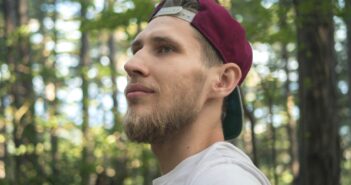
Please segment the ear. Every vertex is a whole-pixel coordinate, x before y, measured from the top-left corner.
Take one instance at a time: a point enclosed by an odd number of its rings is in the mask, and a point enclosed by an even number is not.
[[[228,63],[222,65],[218,67],[217,74],[217,78],[212,85],[213,98],[223,98],[227,96],[235,89],[239,82],[241,78],[242,74],[240,68],[237,64],[232,63]]]

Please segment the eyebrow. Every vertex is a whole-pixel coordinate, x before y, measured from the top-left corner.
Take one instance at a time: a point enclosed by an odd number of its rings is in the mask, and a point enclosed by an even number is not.
[[[151,39],[152,44],[170,44],[179,49],[182,49],[182,47],[180,43],[174,39],[170,37],[166,36],[153,36],[155,37],[151,37],[150,41]],[[142,46],[144,41],[141,39],[137,39],[131,42],[131,48],[134,48]]]

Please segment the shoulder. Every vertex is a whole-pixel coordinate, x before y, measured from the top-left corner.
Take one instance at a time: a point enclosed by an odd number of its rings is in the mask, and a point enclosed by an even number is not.
[[[233,145],[229,143],[225,142],[220,142],[213,145],[206,153],[200,162],[198,167],[195,173],[194,172],[190,185],[215,185],[219,184],[224,185],[268,185],[269,183],[267,179],[263,173],[258,169],[255,166],[247,155]]]
[[[240,166],[236,165],[219,164],[211,167],[204,170],[193,179],[194,181],[190,184],[193,185],[219,185],[217,184],[226,185],[261,185],[261,184],[257,177],[243,169]]]

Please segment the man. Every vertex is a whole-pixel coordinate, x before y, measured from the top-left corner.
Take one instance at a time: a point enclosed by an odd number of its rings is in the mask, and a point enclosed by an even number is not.
[[[132,44],[133,57],[125,65],[125,69],[128,74],[129,80],[125,93],[128,103],[128,110],[125,117],[124,124],[125,130],[129,138],[134,141],[150,143],[153,151],[159,161],[161,171],[163,175],[153,181],[154,185],[263,185],[269,184],[266,177],[256,168],[245,154],[226,140],[235,138],[240,132],[242,121],[242,111],[238,86],[243,81],[252,63],[252,49],[246,40],[244,31],[238,22],[231,18],[228,12],[213,0],[165,0],[160,3],[153,14],[146,29],[139,33]]]

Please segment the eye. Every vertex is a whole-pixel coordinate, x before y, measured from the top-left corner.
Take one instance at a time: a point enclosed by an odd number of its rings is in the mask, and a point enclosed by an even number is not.
[[[161,46],[157,48],[157,53],[160,54],[166,54],[174,51],[173,47],[169,46]]]
[[[142,48],[139,47],[131,47],[132,54],[134,55]]]

